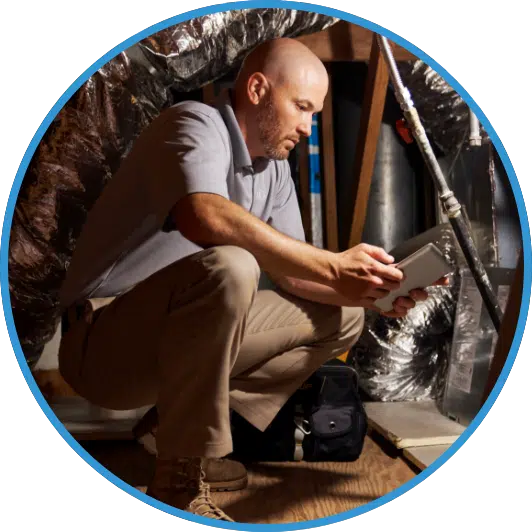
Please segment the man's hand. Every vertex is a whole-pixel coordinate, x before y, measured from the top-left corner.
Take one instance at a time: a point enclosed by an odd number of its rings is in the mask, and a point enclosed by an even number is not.
[[[402,318],[406,316],[409,311],[415,307],[418,302],[424,301],[429,297],[427,291],[423,289],[415,289],[409,292],[409,297],[400,297],[395,300],[393,304],[393,310],[386,312],[384,312],[377,307],[373,307],[373,309],[379,312],[384,316],[392,318]],[[446,277],[442,277],[431,286],[449,286],[449,279]]]
[[[394,259],[380,248],[366,244],[361,244],[337,255],[337,278],[334,288],[341,294],[353,301],[359,306],[372,309],[376,300],[385,297],[389,292],[398,288],[403,277],[403,273],[396,267],[392,266]]]

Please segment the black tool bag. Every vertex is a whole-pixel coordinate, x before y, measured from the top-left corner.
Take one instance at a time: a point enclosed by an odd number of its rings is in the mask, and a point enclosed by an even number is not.
[[[264,432],[259,431],[235,412],[232,413],[233,457],[244,462],[263,461],[355,461],[361,454],[367,429],[367,418],[358,391],[357,377],[354,369],[340,361],[335,359],[322,366],[289,400]]]

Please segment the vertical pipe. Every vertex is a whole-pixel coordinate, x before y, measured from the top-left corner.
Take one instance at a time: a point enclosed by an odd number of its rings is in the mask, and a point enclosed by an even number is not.
[[[499,331],[502,318],[502,313],[485,269],[467,227],[459,204],[449,187],[434,153],[409,92],[402,82],[388,40],[379,34],[378,38],[379,43],[389,69],[396,96],[400,104],[407,121],[440,194],[440,199],[458,240],[493,323],[496,330]]]
[[[480,124],[478,119],[472,110],[470,108],[469,113],[469,127],[470,131],[469,140],[470,146],[481,146],[482,140],[480,133]]]

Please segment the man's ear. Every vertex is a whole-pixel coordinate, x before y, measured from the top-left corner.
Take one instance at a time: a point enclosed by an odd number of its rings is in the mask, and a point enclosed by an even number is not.
[[[258,105],[266,95],[269,88],[269,83],[266,77],[262,73],[258,72],[251,75],[248,80],[247,89],[248,97],[250,101],[253,105]]]

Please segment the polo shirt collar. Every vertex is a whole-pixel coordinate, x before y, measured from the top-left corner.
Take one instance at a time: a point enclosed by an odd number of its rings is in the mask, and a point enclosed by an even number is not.
[[[231,103],[229,91],[224,91],[221,95],[218,102],[217,107],[224,121],[229,133],[231,141],[233,156],[233,160],[235,168],[243,168],[248,167],[252,168],[253,164],[246,144],[234,113]]]

